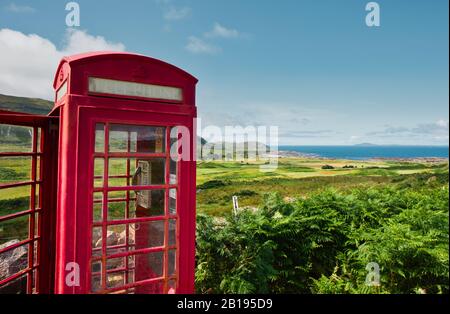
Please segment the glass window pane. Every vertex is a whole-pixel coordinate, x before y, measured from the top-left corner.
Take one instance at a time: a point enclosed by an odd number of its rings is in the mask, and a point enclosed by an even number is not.
[[[101,282],[102,274],[102,262],[100,261],[93,261],[91,265],[91,290],[92,292],[96,292],[102,290],[102,280]]]
[[[0,189],[0,216],[4,216],[22,211],[26,211],[30,209],[30,200],[31,190],[30,186],[21,186],[17,187],[4,189]]]
[[[102,227],[93,227],[92,238],[92,248],[95,249],[101,249],[102,237]],[[99,252],[101,256],[101,251],[97,250],[94,251],[98,253],[93,255],[98,255]]]
[[[3,158],[0,158],[0,183],[11,183],[20,182],[31,181],[31,171],[32,157],[7,157]]]
[[[22,241],[28,239],[29,235],[28,231],[29,227],[29,215],[19,217],[15,218],[6,220],[0,222],[0,246],[3,245],[5,247],[9,246],[14,243]]]
[[[174,219],[170,219],[169,222],[169,232],[168,237],[169,235],[168,243],[169,241],[169,246],[173,246],[176,245],[176,227],[177,221]]]
[[[108,198],[109,200],[116,199],[125,199],[127,194],[127,192],[125,191],[110,191],[112,192],[108,192]]]
[[[35,209],[40,208],[41,208],[40,199],[40,184],[36,184],[35,189]]]
[[[108,219],[109,221],[125,219],[126,217],[126,201],[115,201],[111,202],[112,201],[108,202]]]
[[[122,224],[118,225],[111,225],[107,226],[107,247],[115,246],[126,243],[125,242],[126,234],[126,230],[127,226],[125,224]],[[113,254],[112,252],[108,254]]]
[[[42,152],[41,147],[41,141],[42,133],[41,128],[37,128],[37,147],[36,151],[38,152]]]
[[[174,275],[176,272],[176,250],[169,250],[168,253],[168,274],[170,275]]]
[[[141,186],[150,185],[159,185],[165,183],[165,159],[162,158],[142,159],[137,160],[133,158],[128,159],[124,158],[109,158],[109,174],[108,185],[111,186],[120,187],[130,185]],[[129,162],[129,171],[127,168],[127,162]]]
[[[176,127],[171,129],[170,140],[170,180],[169,184],[176,184],[177,182],[177,162],[179,157],[178,152],[178,130]]]
[[[108,183],[109,186],[117,186],[115,187],[127,186],[128,178],[131,183],[132,176],[136,171],[136,160],[133,158],[128,159],[124,158],[110,158],[109,161],[108,170],[109,174]],[[129,170],[127,170],[129,161]]]
[[[41,160],[40,156],[37,156],[36,159],[36,179],[38,180],[42,180],[41,165]]]
[[[177,182],[177,162],[175,161],[171,158],[170,161],[170,182],[168,183],[172,184],[176,184]]]
[[[109,135],[109,148],[110,152],[125,152],[156,153],[163,153],[165,150],[165,127],[138,126],[114,124],[110,126]]]
[[[28,266],[28,244],[25,244],[14,249],[1,253],[0,254],[0,261],[2,261],[1,267],[2,271],[0,273],[0,281],[9,277],[10,277],[19,272],[26,269]],[[14,244],[18,243],[19,241],[15,240],[9,242],[8,245],[0,246],[0,248],[5,248]]]
[[[16,126],[12,125],[0,124],[0,152],[32,152],[32,140],[33,128],[29,127]]]
[[[91,274],[100,273],[101,273],[102,269],[102,264],[100,260],[96,260],[98,261],[93,261],[91,265]]]
[[[101,276],[100,274],[96,274],[91,276],[91,291],[93,292],[97,292],[102,290],[101,285]]]
[[[130,207],[130,217],[145,217],[160,216],[164,215],[165,211],[165,190],[140,190],[138,191],[134,191],[130,193],[130,197],[136,200],[134,208]]]
[[[102,158],[95,158],[94,161],[94,187],[103,187],[104,177],[104,159]]]
[[[23,276],[18,278],[14,280],[7,284],[0,286],[0,294],[26,294],[27,292],[27,276],[25,275]]]
[[[162,277],[163,275],[163,258],[164,254],[162,250],[161,251],[142,254],[135,255],[135,263],[134,267],[135,271],[135,280],[136,282],[148,279]]]
[[[98,153],[104,153],[105,139],[104,124],[96,124],[95,137],[95,152]]]
[[[138,160],[137,165],[137,169],[134,173],[132,183],[134,185],[156,185],[165,183],[165,159],[161,158],[153,158],[155,159]]]
[[[126,257],[120,257],[116,258],[113,258],[107,259],[106,265],[106,269],[109,270],[120,269],[125,267],[126,265]]]
[[[177,190],[175,189],[169,189],[169,214],[174,215],[172,214],[176,214],[177,210],[176,209],[176,202]]]
[[[165,220],[158,220],[154,221],[145,222],[130,224],[129,227],[129,243],[130,245],[134,244],[136,250],[146,248],[159,247],[164,246],[164,240]]]
[[[106,277],[106,285],[108,289],[110,289],[120,287],[124,285],[126,276],[124,271],[120,272],[108,273]]]
[[[102,221],[103,214],[103,210],[102,206],[103,202],[103,192],[94,192],[93,203],[93,220],[94,222],[98,222]]]
[[[35,237],[39,236],[39,214],[40,213],[36,212],[34,214],[35,219],[34,226],[35,227],[34,230],[34,235]],[[36,244],[37,244],[37,241],[33,242]],[[36,254],[35,255],[36,257]]]

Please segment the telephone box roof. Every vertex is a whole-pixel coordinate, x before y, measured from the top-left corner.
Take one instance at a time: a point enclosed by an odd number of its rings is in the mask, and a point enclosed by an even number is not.
[[[180,73],[184,77],[189,80],[192,80],[195,85],[199,80],[187,72],[173,65],[155,58],[133,53],[124,52],[102,51],[98,52],[90,52],[66,56],[62,58],[57,69],[53,84],[53,87],[56,88],[58,81],[58,74],[62,66],[66,63],[70,66],[75,65],[78,63],[87,62],[96,60],[100,60],[106,58],[119,59],[133,59],[138,60],[144,64],[158,64],[162,66]]]

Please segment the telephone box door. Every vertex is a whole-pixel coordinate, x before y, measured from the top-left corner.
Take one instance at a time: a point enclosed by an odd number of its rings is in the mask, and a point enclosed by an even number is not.
[[[80,138],[91,139],[85,149],[80,150],[81,166],[90,177],[85,186],[80,186],[79,195],[88,195],[87,199],[79,196],[78,201],[87,200],[86,204],[79,203],[76,208],[87,208],[86,215],[79,215],[79,226],[87,226],[85,232],[91,237],[80,237],[79,241],[86,241],[84,245],[80,245],[81,255],[79,259],[87,262],[87,276],[85,283],[91,293],[135,293],[139,294],[188,292],[192,291],[192,287],[185,285],[192,280],[179,280],[186,276],[191,276],[189,269],[192,265],[183,265],[183,255],[192,254],[192,245],[182,242],[189,241],[189,237],[183,237],[183,232],[190,232],[192,221],[185,205],[189,203],[188,194],[183,192],[183,186],[189,185],[189,164],[179,159],[177,141],[179,134],[177,125],[192,129],[192,120],[182,116],[143,112],[136,117],[136,113],[85,108],[81,108],[80,123],[88,127],[81,130]],[[83,247],[89,248],[83,251]]]
[[[55,208],[56,194],[56,161],[58,142],[58,120],[51,117],[0,110],[0,294],[22,294],[51,293],[53,289],[54,259],[55,250],[54,243]]]

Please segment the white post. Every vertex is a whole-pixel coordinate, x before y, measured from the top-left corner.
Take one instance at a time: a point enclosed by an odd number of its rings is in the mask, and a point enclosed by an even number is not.
[[[238,201],[238,197],[236,196],[232,196],[233,206],[233,213],[235,217],[237,214],[237,212],[239,208]]]

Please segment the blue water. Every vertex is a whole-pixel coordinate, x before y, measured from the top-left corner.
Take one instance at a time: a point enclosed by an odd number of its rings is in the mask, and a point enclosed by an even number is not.
[[[317,155],[321,157],[343,159],[360,160],[374,158],[406,158],[429,157],[449,158],[449,146],[280,146],[279,151],[292,151],[309,154]]]

